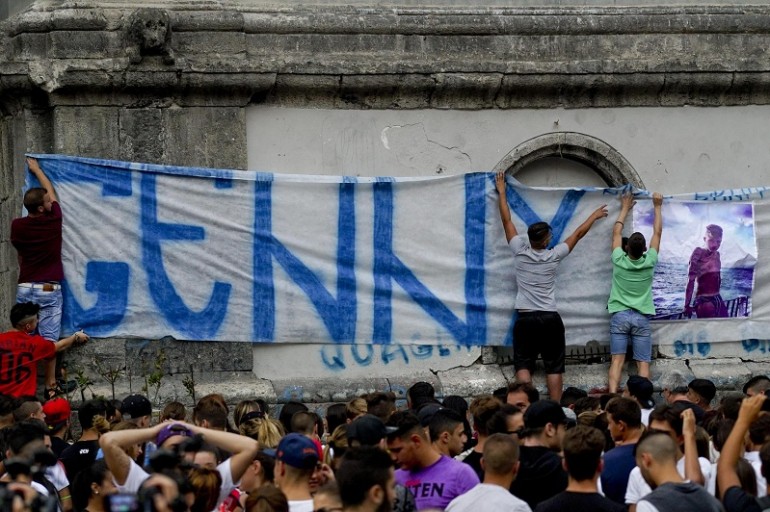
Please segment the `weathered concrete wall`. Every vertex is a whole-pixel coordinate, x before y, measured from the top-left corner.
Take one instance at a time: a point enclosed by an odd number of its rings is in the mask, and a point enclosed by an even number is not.
[[[383,2],[236,2],[117,2],[37,0],[27,10],[0,22],[0,162],[6,171],[0,184],[0,314],[4,320],[12,299],[16,257],[6,240],[10,219],[22,210],[18,196],[24,151],[53,152],[184,165],[264,169],[276,171],[400,175],[467,172],[494,168],[512,149],[535,135],[566,131],[585,133],[607,143],[635,169],[634,181],[671,192],[691,190],[695,172],[699,189],[766,184],[768,158],[762,129],[770,98],[770,6],[720,2],[705,7],[689,0],[672,7],[666,2],[569,1],[459,2],[454,0]],[[402,390],[416,379],[432,380],[443,393],[470,394],[502,385],[510,375],[509,366],[498,366],[496,352],[434,347],[431,353],[364,348],[306,346],[291,348],[161,341],[99,340],[70,354],[71,372],[93,380],[92,388],[110,395],[112,379],[119,395],[146,385],[156,399],[186,398],[194,380],[197,395],[214,389],[234,398],[257,395],[279,402],[293,396],[322,403],[370,388]],[[757,369],[741,360],[767,354],[765,340],[711,348],[681,343],[663,351],[680,358],[657,369],[677,366],[696,373],[715,370],[726,388]],[[145,6],[166,8],[173,26],[165,58],[145,52],[126,33],[133,11]],[[605,366],[570,368],[568,378],[587,388],[604,383]],[[567,173],[551,173],[548,184],[587,176],[573,166]],[[714,355],[724,358],[702,367],[689,360]]]

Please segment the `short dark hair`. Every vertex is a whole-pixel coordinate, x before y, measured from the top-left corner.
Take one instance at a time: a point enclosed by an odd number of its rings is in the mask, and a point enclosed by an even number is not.
[[[37,316],[40,309],[39,305],[32,302],[16,303],[11,309],[10,316],[10,320],[13,327],[18,327],[25,319]]]
[[[723,234],[723,230],[721,226],[714,224],[710,224],[706,226],[706,231],[712,234],[712,236],[722,236]]]
[[[562,446],[568,474],[576,481],[583,481],[592,479],[597,472],[606,440],[601,431],[594,427],[578,425],[566,431],[563,440]]]
[[[225,405],[212,395],[207,395],[199,400],[193,410],[192,415],[194,422],[200,422],[207,421],[212,428],[219,429],[226,429],[228,426],[228,411]]]
[[[161,421],[165,421],[167,419],[171,419],[179,421],[184,421],[186,418],[186,410],[185,405],[177,401],[173,401],[166,404],[161,413],[160,418]]]
[[[447,408],[451,409],[455,411],[459,414],[464,417],[469,409],[469,405],[467,401],[462,397],[458,395],[451,395],[445,397],[443,401],[443,406]]]
[[[6,416],[12,414],[17,407],[17,399],[9,395],[4,394],[0,393],[0,416]]]
[[[629,237],[627,246],[628,250],[628,254],[633,258],[636,259],[642,256],[647,249],[646,245],[646,241],[644,235],[639,232],[635,232]]]
[[[717,451],[721,452],[736,422],[735,419],[725,418],[718,421],[715,429],[716,431],[713,437],[714,446]]]
[[[545,222],[536,222],[529,226],[527,232],[530,243],[539,243],[545,240],[552,230],[550,225]]]
[[[653,429],[648,429],[642,435],[637,443],[634,447],[634,457],[638,457],[639,453],[648,453],[657,461],[668,461],[676,464],[677,445],[667,432]]]
[[[682,408],[675,407],[668,403],[659,405],[650,413],[649,420],[650,425],[654,421],[660,421],[667,422],[672,429],[673,429],[677,436],[681,436],[683,429],[683,421],[681,417]]]
[[[613,397],[607,404],[605,409],[615,422],[624,422],[629,428],[638,428],[642,426],[641,417],[641,409],[639,404],[633,399],[625,397]]]
[[[304,404],[296,401],[288,401],[281,409],[278,419],[287,433],[291,432],[291,419],[294,414],[299,411],[307,411],[308,407]]]
[[[102,399],[93,399],[82,403],[78,409],[78,420],[83,430],[92,428],[94,424],[94,418],[98,416],[107,417],[107,402]]]
[[[311,435],[317,423],[319,417],[316,413],[308,411],[298,411],[291,417],[291,432],[307,435]]]
[[[577,417],[584,412],[588,411],[592,411],[601,405],[600,398],[596,397],[588,396],[587,397],[581,398],[576,401],[574,407],[574,411]]]
[[[761,413],[757,419],[749,426],[749,438],[753,444],[762,445],[770,440],[770,414],[765,413]]]
[[[363,446],[349,449],[345,454],[336,473],[336,479],[339,489],[340,498],[345,507],[352,507],[362,504],[366,499],[367,494],[372,487],[378,485],[385,490],[391,475],[391,470],[393,463],[389,455],[384,451],[376,447]]]
[[[487,421],[486,426],[487,431],[490,436],[498,433],[509,434],[507,422],[507,418],[522,413],[521,409],[511,404],[503,404],[501,408],[493,414],[491,418]]]
[[[518,443],[513,437],[500,433],[490,435],[484,444],[483,457],[485,471],[497,475],[502,475],[510,473],[519,458],[519,448]]]
[[[421,381],[414,384],[407,390],[407,395],[410,401],[413,410],[417,410],[424,404],[432,402],[436,402],[435,397],[435,388],[428,382]]]
[[[570,405],[574,405],[577,400],[588,396],[587,392],[578,388],[570,386],[566,388],[563,392],[561,397],[560,404],[563,407],[569,407]]]
[[[36,396],[32,395],[27,395],[16,398],[15,407],[13,413],[14,421],[19,422],[27,419],[42,406],[42,400]]]
[[[42,421],[35,419],[29,419],[14,424],[7,429],[5,439],[7,448],[15,455],[20,455],[28,444],[34,441],[43,441],[45,436],[49,434],[45,425]]]
[[[386,423],[390,416],[396,409],[396,395],[392,392],[374,392],[364,397],[367,403],[367,412],[379,418]]]
[[[387,433],[387,440],[390,442],[397,438],[402,439],[417,431],[422,437],[425,437],[425,432],[418,417],[411,411],[406,410],[404,411],[397,411],[392,415],[387,424],[388,427],[394,427]]]
[[[34,187],[26,190],[23,200],[24,208],[30,213],[37,213],[38,208],[44,205],[44,197],[48,192],[45,188],[39,187]]]
[[[338,426],[346,424],[346,407],[344,403],[337,403],[329,406],[326,411],[326,415],[327,425],[329,433],[333,433]]]
[[[527,396],[530,404],[534,403],[540,400],[540,395],[538,390],[531,383],[527,382],[523,382],[513,381],[515,382],[509,383],[506,396],[511,393],[523,391]]]
[[[446,408],[444,408],[437,411],[433,416],[428,426],[430,439],[432,442],[437,440],[443,432],[448,432],[451,434],[457,426],[463,424],[463,418],[457,412]]]

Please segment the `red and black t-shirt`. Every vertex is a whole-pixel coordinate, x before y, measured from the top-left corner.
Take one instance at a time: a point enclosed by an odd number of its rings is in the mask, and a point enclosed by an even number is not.
[[[56,352],[54,343],[36,335],[31,335],[14,330],[0,334],[0,393],[16,397],[32,395],[36,395],[37,379],[37,364],[42,360],[47,360],[53,358]]]

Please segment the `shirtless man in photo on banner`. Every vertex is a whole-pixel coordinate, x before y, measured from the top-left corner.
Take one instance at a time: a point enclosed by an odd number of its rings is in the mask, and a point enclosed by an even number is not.
[[[685,317],[691,317],[693,310],[698,318],[719,318],[728,316],[726,305],[720,294],[721,284],[721,257],[719,251],[723,236],[723,230],[721,226],[715,224],[711,224],[706,227],[704,239],[704,247],[696,247],[690,257],[688,279],[685,295]],[[695,296],[693,302],[693,294],[695,290]]]
[[[550,248],[553,236],[551,226],[544,222],[537,222],[528,227],[527,234],[520,235],[512,221],[507,199],[505,173],[497,173],[496,178],[496,189],[499,195],[499,210],[508,244],[513,253],[517,288],[515,303],[517,315],[514,327],[514,365],[516,372],[516,380],[520,382],[530,382],[537,358],[542,354],[549,397],[558,402],[562,395],[566,345],[564,324],[557,310],[555,297],[556,273],[560,262],[570,254],[580,239],[586,235],[596,221],[608,216],[606,205],[600,206],[562,242]]]

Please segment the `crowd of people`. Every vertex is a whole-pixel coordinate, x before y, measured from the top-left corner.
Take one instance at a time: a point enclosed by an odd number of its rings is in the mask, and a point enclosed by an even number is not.
[[[220,394],[203,396],[189,412],[181,402],[168,402],[159,413],[145,396],[133,393],[122,400],[91,399],[80,404],[75,412],[64,396],[42,401],[35,396],[0,396],[0,451],[3,455],[0,484],[0,510],[32,510],[106,512],[123,510],[215,512],[330,512],[347,511],[550,512],[570,510],[660,512],[756,512],[770,508],[770,401],[765,401],[770,378],[758,375],[746,383],[742,393],[727,394],[715,405],[716,386],[706,379],[687,380],[673,373],[665,384],[660,405],[653,402],[653,384],[643,376],[630,376],[621,394],[592,395],[571,386],[563,391],[560,402],[541,398],[531,383],[517,382],[467,401],[459,396],[436,397],[433,385],[421,381],[408,388],[405,407],[399,409],[393,392],[375,392],[314,412],[301,402],[285,402],[276,416],[263,399],[242,400],[232,410]]]
[[[612,289],[608,299],[612,360],[608,376],[608,393],[596,397],[572,386],[564,389],[565,329],[556,307],[555,284],[558,265],[599,220],[609,215],[605,204],[597,209],[562,242],[554,244],[551,225],[537,221],[521,236],[511,218],[504,174],[496,175],[500,217],[514,261],[517,284],[514,359],[516,382],[470,400],[451,395],[439,400],[429,382],[417,382],[407,392],[405,409],[397,411],[395,394],[379,391],[327,407],[322,415],[297,402],[284,403],[276,417],[259,397],[239,402],[232,411],[222,395],[205,395],[190,412],[179,402],[166,403],[156,418],[148,397],[133,394],[120,401],[94,399],[78,404],[76,430],[71,427],[73,412],[56,374],[56,354],[90,338],[82,331],[60,339],[62,300],[62,214],[53,186],[34,159],[28,159],[29,169],[42,186],[28,190],[23,200],[28,216],[13,220],[11,238],[20,260],[17,303],[11,310],[12,331],[0,335],[0,456],[0,510],[88,511],[301,512],[446,510],[450,512],[591,510],[601,512],[770,511],[767,482],[770,476],[770,402],[764,401],[770,378],[753,377],[739,396],[727,395],[715,406],[716,387],[711,381],[671,375],[663,387],[663,402],[655,406],[649,372],[651,353],[652,277],[658,257],[662,228],[662,195],[653,193],[653,231],[649,246],[641,232],[622,238],[626,217],[635,204],[631,194],[623,195],[608,257],[613,267]],[[705,317],[709,304],[717,303],[720,230],[709,225],[707,247],[698,250],[687,291],[686,307]],[[531,382],[537,358],[543,358],[549,399],[541,399]],[[621,386],[622,368],[630,345],[638,372]],[[37,398],[37,363],[46,361],[46,401]]]

